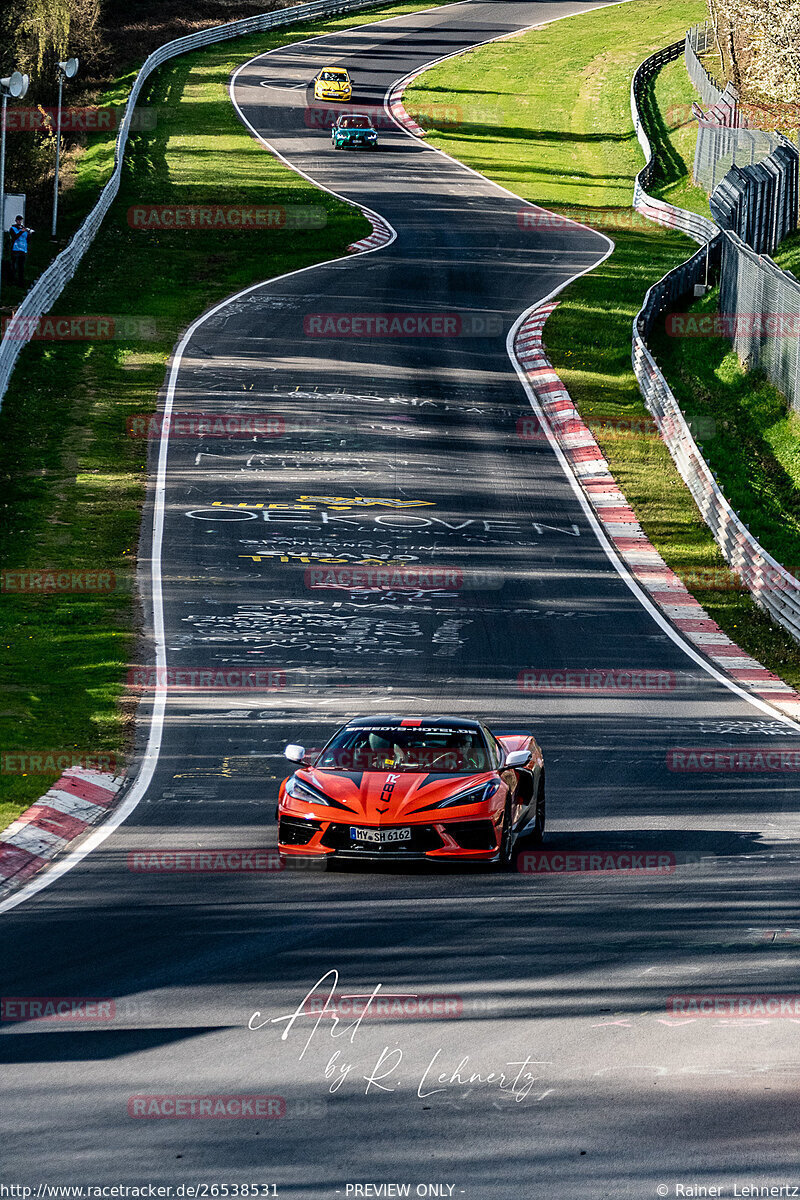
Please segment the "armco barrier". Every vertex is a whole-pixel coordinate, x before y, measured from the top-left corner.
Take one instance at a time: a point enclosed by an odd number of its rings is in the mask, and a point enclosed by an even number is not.
[[[114,170],[93,208],[66,247],[42,274],[17,308],[15,315],[20,318],[14,336],[5,335],[0,343],[0,403],[5,393],[14,365],[23,347],[33,336],[37,319],[48,312],[74,274],[84,254],[96,235],[119,189],[124,155],[136,102],[146,81],[155,70],[171,58],[228,39],[325,16],[377,7],[387,0],[312,0],[310,2],[217,26],[165,43],[148,57],[134,81],[116,141]],[[30,331],[27,337],[20,336],[19,329]]]
[[[723,251],[748,249],[734,244],[735,235],[720,231],[712,221],[648,196],[645,189],[652,180],[654,165],[651,145],[642,124],[639,97],[648,78],[664,64],[680,56],[678,43],[646,59],[635,72],[631,90],[631,112],[637,135],[645,155],[646,167],[637,175],[634,193],[634,208],[661,224],[680,230],[702,244],[701,249],[648,290],[643,306],[634,321],[632,352],[633,369],[646,404],[652,414],[680,474],[731,569],[741,578],[759,605],[800,642],[800,582],[762,548],[727,502],[693,437],[677,401],[645,342],[660,315],[674,306],[679,298],[691,295],[695,285],[714,275],[719,269]]]
[[[633,207],[650,219],[664,226],[677,229],[704,245],[718,232],[714,223],[701,215],[684,210],[648,195],[647,189],[652,182],[656,164],[651,145],[645,129],[640,110],[640,102],[648,80],[666,64],[678,59],[684,50],[684,41],[679,41],[652,55],[637,68],[631,83],[631,110],[634,128],[645,158],[645,165],[637,174],[634,187]]]

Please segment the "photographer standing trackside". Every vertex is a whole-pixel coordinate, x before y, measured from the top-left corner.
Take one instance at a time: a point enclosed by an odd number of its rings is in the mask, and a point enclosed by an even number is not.
[[[28,238],[34,231],[26,226],[22,216],[18,216],[10,228],[9,233],[11,244],[10,262],[11,266],[11,282],[21,287],[25,287],[25,265],[28,248]]]

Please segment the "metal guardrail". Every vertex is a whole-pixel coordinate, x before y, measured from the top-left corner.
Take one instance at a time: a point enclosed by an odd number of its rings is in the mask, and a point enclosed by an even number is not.
[[[633,369],[646,404],[654,418],[676,466],[731,569],[747,587],[758,605],[800,642],[800,581],[763,549],[728,503],[693,437],[683,413],[645,341],[662,313],[674,308],[676,301],[691,295],[695,285],[724,267],[720,260],[732,253],[737,271],[745,259],[761,260],[732,233],[718,230],[712,221],[648,196],[645,189],[655,170],[652,148],[642,125],[639,98],[646,80],[665,63],[680,56],[673,45],[642,62],[634,76],[631,89],[631,111],[636,132],[645,154],[646,165],[636,178],[633,207],[661,224],[683,231],[704,245],[686,262],[677,267],[650,288],[633,325],[632,354]],[[722,310],[735,313],[740,292]],[[800,350],[800,339],[795,338],[795,348]],[[795,369],[800,371],[800,364],[795,357]],[[770,264],[779,275],[786,275]]]
[[[375,7],[385,4],[387,0],[311,0],[311,2],[262,14],[210,28],[163,44],[147,58],[133,83],[115,145],[114,168],[95,205],[70,241],[33,285],[15,312],[12,336],[7,332],[0,343],[0,403],[6,390],[15,364],[25,344],[33,338],[37,320],[49,311],[75,273],[80,262],[97,233],[119,190],[124,156],[136,103],[146,81],[155,70],[174,57],[229,39],[330,15]]]
[[[631,83],[630,100],[632,118],[636,134],[645,158],[645,165],[637,174],[634,186],[633,207],[654,221],[669,228],[676,228],[704,246],[718,231],[713,221],[698,214],[677,207],[649,195],[646,190],[652,183],[657,164],[645,129],[640,110],[640,103],[644,89],[649,79],[665,65],[678,59],[684,50],[685,41],[678,41],[652,55],[638,66]]]

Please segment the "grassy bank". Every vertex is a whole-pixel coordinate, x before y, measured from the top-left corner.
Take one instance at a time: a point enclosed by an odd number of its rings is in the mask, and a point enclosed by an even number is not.
[[[420,76],[408,95],[408,109],[424,112],[437,100],[460,113],[460,125],[429,124],[431,142],[525,198],[557,210],[578,211],[584,221],[609,233],[617,248],[600,268],[569,286],[544,332],[548,352],[652,542],[721,626],[746,649],[793,684],[800,684],[800,649],[756,608],[747,594],[738,589],[659,436],[640,432],[648,417],[631,368],[631,324],[648,287],[695,249],[688,239],[650,225],[629,209],[634,177],[642,163],[629,112],[629,83],[636,66],[650,53],[678,39],[690,24],[704,18],[704,6],[691,0],[637,0],[619,7],[574,17],[444,63]],[[688,170],[692,149],[687,110],[694,96],[680,60],[659,73],[644,104],[652,114],[656,105],[661,116],[653,122],[656,147],[668,163],[652,190],[685,207],[708,212],[704,195],[690,185]],[[700,437],[708,451],[710,437]]]
[[[704,454],[729,501],[767,551],[792,570],[800,570],[800,416],[788,412],[784,396],[759,371],[745,372],[727,338],[676,338],[667,336],[663,328],[652,338],[652,348],[671,384],[685,414],[699,424],[714,427],[714,436],[703,440]],[[692,306],[692,312],[716,312],[718,295],[716,290]]]
[[[127,418],[154,410],[167,359],[181,331],[214,302],[254,282],[339,255],[372,228],[357,210],[312,187],[266,152],[238,122],[226,91],[231,70],[255,53],[308,36],[432,6],[427,0],[222,44],[175,60],[156,75],[141,103],[159,108],[157,129],[132,138],[121,192],[77,275],[55,307],[55,314],[111,314],[135,319],[139,335],[82,342],[32,343],[22,352],[0,412],[0,563],[5,571],[56,569],[114,574],[114,589],[71,594],[14,593],[6,577],[0,596],[0,751],[0,828],[52,784],[59,771],[38,773],[16,755],[68,754],[94,761],[100,755],[123,760],[132,715],[121,701],[125,673],[133,648],[137,619],[132,584],[145,482],[146,442],[127,436]],[[324,211],[324,228],[296,230],[158,232],[130,227],[127,210],[136,203],[313,206]],[[111,167],[112,139],[98,139],[80,161],[77,190],[94,191]],[[129,81],[120,81],[120,99]]]

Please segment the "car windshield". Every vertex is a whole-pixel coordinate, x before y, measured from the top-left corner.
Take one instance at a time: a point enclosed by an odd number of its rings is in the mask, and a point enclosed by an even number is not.
[[[319,78],[324,81],[341,82],[345,79],[346,75],[344,71],[322,71]]]
[[[347,117],[340,119],[339,127],[346,129],[371,129],[371,123],[368,117],[364,116],[363,117],[356,116],[352,117]]]
[[[483,736],[479,730],[437,726],[423,727],[374,726],[370,727],[346,728],[338,733],[323,750],[313,765],[317,768],[339,770],[372,771],[395,771],[437,773],[481,772],[494,769]]]

